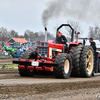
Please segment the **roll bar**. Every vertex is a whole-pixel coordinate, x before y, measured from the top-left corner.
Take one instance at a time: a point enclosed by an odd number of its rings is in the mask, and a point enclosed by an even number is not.
[[[61,29],[63,26],[67,26],[70,27],[71,31],[72,29],[71,39],[71,43],[74,39],[74,30],[71,26],[70,24],[63,24],[57,28],[57,30],[58,32],[60,28]]]

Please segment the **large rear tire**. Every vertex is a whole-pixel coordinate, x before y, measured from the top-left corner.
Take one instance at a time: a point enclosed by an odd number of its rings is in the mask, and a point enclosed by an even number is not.
[[[82,77],[91,77],[93,73],[94,65],[94,52],[92,47],[90,46],[84,46],[82,51],[80,63],[81,64],[80,68],[80,72]]]
[[[79,46],[72,47],[69,52],[69,53],[71,56],[73,68],[72,71],[71,76],[76,77],[77,77],[81,76],[80,71],[80,59],[83,46],[84,45],[77,45]]]
[[[57,55],[54,62],[56,64],[58,64],[58,66],[54,66],[54,76],[57,78],[61,78],[66,79],[70,77],[71,73],[71,71],[72,63],[70,55],[65,53],[61,53]]]

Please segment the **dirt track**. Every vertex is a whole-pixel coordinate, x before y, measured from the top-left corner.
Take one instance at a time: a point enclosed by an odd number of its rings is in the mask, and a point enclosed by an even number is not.
[[[74,78],[72,77],[68,79],[55,79],[55,77],[53,76],[43,76],[25,77],[20,77],[17,70],[9,70],[3,69],[1,70],[0,71],[0,100],[5,100],[1,98],[3,98],[3,94],[4,96],[8,95],[8,98],[4,99],[7,100],[100,100],[100,74],[99,76],[95,76],[91,78]],[[0,59],[0,64],[12,64],[12,60],[17,60],[15,59]],[[97,95],[97,99],[96,97]]]
[[[0,65],[12,64],[13,59],[14,60],[18,60],[18,58],[14,58],[10,59],[0,59]]]
[[[72,77],[68,79],[56,79],[55,77],[51,76],[43,76],[25,77],[20,77],[17,70],[2,70],[0,73],[0,100],[3,99],[3,95],[4,95],[4,99],[6,95],[9,97],[5,99],[11,100],[13,99],[14,100],[99,100],[100,98],[100,76],[95,76],[91,78],[74,78]],[[12,64],[12,60],[17,60],[15,59],[0,59],[0,64]]]
[[[11,74],[0,74],[0,94],[3,95],[9,95],[8,100],[13,100],[11,99],[18,100],[90,100],[98,100],[100,99],[96,99],[96,95],[100,95],[100,76],[95,76],[91,78],[72,78],[72,77],[68,79],[55,79],[55,77],[51,76],[43,76],[25,77],[20,77],[19,74],[15,73],[16,74],[9,73]]]

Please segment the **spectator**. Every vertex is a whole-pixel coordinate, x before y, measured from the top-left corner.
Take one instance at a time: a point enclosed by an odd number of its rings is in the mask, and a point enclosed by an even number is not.
[[[89,38],[90,45],[91,45],[94,51],[95,53],[96,51],[96,44],[93,40],[93,38]]]

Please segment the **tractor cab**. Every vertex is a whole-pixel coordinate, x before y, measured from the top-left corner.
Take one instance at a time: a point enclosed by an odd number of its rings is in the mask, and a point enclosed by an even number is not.
[[[63,27],[69,27],[70,28],[72,33],[71,32],[71,36],[69,42],[68,41],[68,39],[66,37],[66,34],[65,37],[66,38],[67,40],[67,42],[61,44],[63,44],[63,53],[68,53],[70,48],[70,46],[81,44],[83,43],[79,42],[78,41],[78,35],[81,33],[79,32],[74,31],[74,30],[71,25],[67,24],[63,24],[57,28],[57,32],[59,32],[59,30]],[[74,33],[76,36],[76,41],[74,43]],[[58,45],[57,41],[57,38],[59,38],[56,33],[56,42]],[[62,32],[61,35],[63,35]]]
[[[57,33],[62,27],[69,27],[71,29],[72,33],[71,34],[71,39],[70,37],[71,41],[70,39],[71,42],[74,41],[74,29],[68,24],[64,24],[60,25],[57,29]],[[57,36],[56,34],[56,38],[57,40]],[[61,35],[63,35],[62,33]]]

